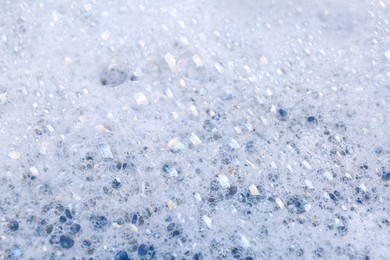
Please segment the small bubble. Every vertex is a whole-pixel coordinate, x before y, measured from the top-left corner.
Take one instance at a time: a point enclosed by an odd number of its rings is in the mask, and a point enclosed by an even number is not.
[[[382,175],[382,179],[386,181],[389,181],[390,179],[390,171],[388,172],[384,172]]]
[[[70,227],[70,231],[74,234],[76,234],[80,231],[81,227],[79,224],[75,223]]]
[[[121,187],[121,183],[119,179],[117,178],[113,180],[111,186],[113,189],[119,189]]]
[[[63,248],[68,249],[72,247],[73,247],[74,243],[74,240],[70,237],[66,235],[62,235],[60,238],[60,246]]]
[[[127,74],[122,68],[116,67],[111,67],[104,69],[101,74],[100,81],[102,85],[106,86],[115,86],[123,84],[127,79]]]
[[[12,231],[17,231],[19,228],[19,223],[17,221],[13,220],[9,222],[7,226],[8,226],[8,228]]]
[[[314,124],[318,123],[318,122],[317,118],[313,116],[309,116],[308,118],[307,116],[307,122],[311,124]]]
[[[287,120],[288,114],[288,112],[284,109],[280,108],[276,111],[278,112],[278,116],[279,120],[283,121]]]
[[[130,259],[127,252],[125,251],[119,251],[115,256],[115,260],[130,260]]]

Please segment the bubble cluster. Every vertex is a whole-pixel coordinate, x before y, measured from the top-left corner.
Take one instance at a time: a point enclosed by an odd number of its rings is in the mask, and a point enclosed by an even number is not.
[[[387,259],[390,246],[387,236],[390,229],[389,210],[390,188],[389,134],[390,70],[389,3],[382,1],[231,1],[144,1],[46,1],[34,2],[5,0],[0,9],[0,145],[2,149],[0,156],[0,258],[9,259],[245,259],[339,259]]]

